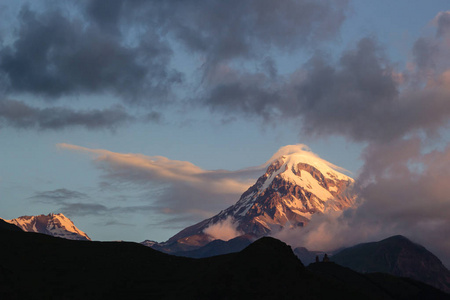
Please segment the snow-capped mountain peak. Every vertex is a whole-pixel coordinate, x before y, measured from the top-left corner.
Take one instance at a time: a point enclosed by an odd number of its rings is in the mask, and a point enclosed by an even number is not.
[[[267,172],[262,176],[267,178],[259,189],[261,193],[270,186],[275,178],[278,176],[291,183],[295,184],[313,192],[322,200],[326,200],[334,197],[328,190],[329,187],[322,186],[324,182],[343,181],[353,182],[353,179],[343,174],[332,168],[333,165],[328,163],[322,159],[313,157],[303,153],[293,153],[295,154],[284,155],[277,159],[269,165]],[[330,190],[336,190],[333,186]]]
[[[326,161],[309,151],[302,145],[282,147],[278,152],[279,156],[272,157],[267,164],[266,172],[245,192],[235,204],[222,211],[215,216],[185,229],[167,241],[166,245],[176,242],[186,244],[201,244],[220,237],[211,235],[211,228],[222,228],[226,225],[237,234],[247,234],[255,236],[263,236],[286,227],[303,227],[308,223],[312,215],[318,213],[324,213],[328,210],[340,211],[354,205],[355,197],[352,192],[354,180],[345,174],[341,173],[342,169]]]
[[[47,215],[29,216],[23,216],[10,220],[3,220],[9,223],[13,224],[17,226],[23,230],[28,232],[32,232],[41,233],[53,236],[58,237],[75,240],[90,240],[87,234],[77,228],[72,221],[61,213],[56,214],[52,213]]]

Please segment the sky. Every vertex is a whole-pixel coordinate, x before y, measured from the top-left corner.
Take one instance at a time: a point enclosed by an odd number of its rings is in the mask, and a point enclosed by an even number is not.
[[[425,245],[450,263],[450,242],[442,239],[450,234],[450,137],[448,130],[450,115],[450,9],[447,1],[336,1],[318,0],[163,1],[52,1],[8,1],[0,3],[0,218],[9,219],[21,216],[62,212],[94,240],[165,241],[180,230],[213,215],[235,203],[241,194],[263,173],[266,162],[283,146],[302,144],[324,159],[347,170],[356,181],[360,204],[356,209],[336,215],[316,216],[303,234],[288,232],[282,236],[316,249],[332,248],[400,233]]]

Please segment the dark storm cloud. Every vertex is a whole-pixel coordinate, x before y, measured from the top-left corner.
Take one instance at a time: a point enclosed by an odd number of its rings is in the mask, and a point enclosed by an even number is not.
[[[206,103],[215,110],[231,113],[239,112],[252,116],[258,116],[275,123],[286,118],[296,120],[301,124],[302,132],[307,135],[341,135],[357,141],[390,141],[420,129],[432,133],[447,123],[450,115],[450,104],[447,100],[450,94],[444,82],[438,82],[434,88],[400,89],[404,74],[395,72],[394,66],[385,56],[381,48],[373,38],[365,38],[360,41],[355,49],[344,52],[338,62],[334,64],[323,54],[318,53],[300,69],[288,78],[279,78],[276,82],[263,73],[255,74],[246,74],[230,69],[218,71],[212,81],[212,87],[204,97]]]
[[[81,126],[90,129],[114,129],[119,126],[135,119],[127,113],[123,107],[119,106],[115,106],[105,109],[77,110],[61,107],[53,107],[39,108],[30,106],[22,101],[10,100],[0,100],[0,125],[23,129],[30,128],[35,128],[43,130],[51,129],[56,130],[70,127]]]
[[[54,10],[42,13],[33,12],[26,5],[21,11],[19,17],[20,25],[15,42],[11,45],[3,47],[0,52],[0,70],[8,80],[7,91],[18,93],[30,93],[52,98],[73,94],[96,93],[109,92],[119,96],[126,101],[137,101],[145,97],[146,101],[157,100],[163,102],[170,90],[170,85],[181,80],[181,75],[177,72],[169,69],[167,65],[171,54],[170,48],[153,32],[143,35],[136,47],[124,46],[124,41],[119,37],[103,32],[101,28],[92,25],[76,18],[70,19],[59,10]]]
[[[0,88],[7,96],[25,94],[37,95],[49,101],[55,101],[71,95],[108,94],[119,97],[126,105],[138,104],[153,110],[154,106],[177,101],[174,91],[175,87],[185,83],[184,74],[171,64],[174,55],[188,56],[197,62],[197,70],[200,74],[199,78],[207,78],[220,64],[246,59],[262,66],[275,79],[277,72],[272,56],[278,51],[291,52],[301,49],[308,49],[336,36],[345,18],[346,0],[336,1],[287,0],[274,2],[269,0],[221,1],[134,1],[114,0],[107,3],[100,1],[78,1],[66,6],[60,3],[51,6],[40,5],[33,7],[25,5],[19,12],[17,24],[7,25],[11,36],[0,48]],[[150,121],[159,121],[159,115],[149,114]],[[202,90],[207,83],[202,81],[200,85]]]
[[[161,102],[170,92],[172,84],[181,82],[182,74],[169,68],[172,50],[167,41],[171,39],[183,43],[191,53],[206,55],[207,61],[214,62],[236,58],[246,58],[258,56],[271,47],[290,50],[335,36],[344,18],[345,1],[262,1],[206,1],[202,3],[195,1],[126,1],[114,0],[105,5],[102,1],[83,1],[76,3],[81,10],[71,16],[57,8],[40,13],[31,10],[28,6],[24,6],[19,15],[20,24],[14,43],[3,47],[0,52],[0,69],[7,77],[10,91],[18,93],[25,92],[55,97],[76,93],[87,93],[112,92],[127,100],[135,101],[140,100]]]

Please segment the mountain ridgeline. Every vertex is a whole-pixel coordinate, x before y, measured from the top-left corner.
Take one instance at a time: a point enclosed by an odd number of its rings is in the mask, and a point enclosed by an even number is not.
[[[88,242],[64,239],[37,233],[24,232],[0,220],[0,238],[7,247],[0,247],[0,299],[181,299],[372,299],[450,299],[449,295],[430,286],[413,280],[386,275],[361,274],[333,263],[316,263],[306,268],[286,244],[273,238],[265,237],[256,241],[240,252],[201,259],[195,259],[168,255],[136,243],[122,242]]]
[[[378,272],[391,274],[397,276],[407,277],[427,283],[446,292],[450,293],[450,272],[435,255],[422,246],[412,242],[404,236],[397,235],[377,242],[359,244],[341,251],[336,254],[332,257],[333,261],[341,265],[362,273],[371,273]]]

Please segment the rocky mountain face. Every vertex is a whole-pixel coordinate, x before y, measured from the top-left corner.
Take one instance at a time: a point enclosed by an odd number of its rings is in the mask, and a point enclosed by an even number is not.
[[[246,234],[255,237],[260,237],[287,227],[303,227],[308,223],[312,215],[318,213],[324,213],[328,210],[338,211],[350,207],[354,204],[355,197],[352,193],[353,179],[337,171],[334,165],[308,153],[302,152],[281,156],[270,163],[266,171],[240,198],[237,203],[222,211],[215,216],[185,229],[169,239],[166,243],[152,245],[156,249],[170,252],[183,251],[188,251],[205,245],[213,240],[217,239],[212,232],[214,227],[218,225],[232,227],[237,236]]]
[[[90,240],[87,234],[77,228],[70,219],[63,215],[62,213],[56,214],[51,213],[47,215],[29,216],[23,216],[10,220],[3,220],[9,223],[15,225],[24,231],[29,232],[33,232],[40,233],[63,238],[74,240]]]
[[[450,294],[450,272],[435,255],[422,246],[412,242],[405,237],[397,235],[381,241],[361,244],[345,249],[332,256],[332,261],[352,269],[358,272],[366,273],[377,272],[388,273],[396,276],[407,277],[424,282],[444,291]]]

